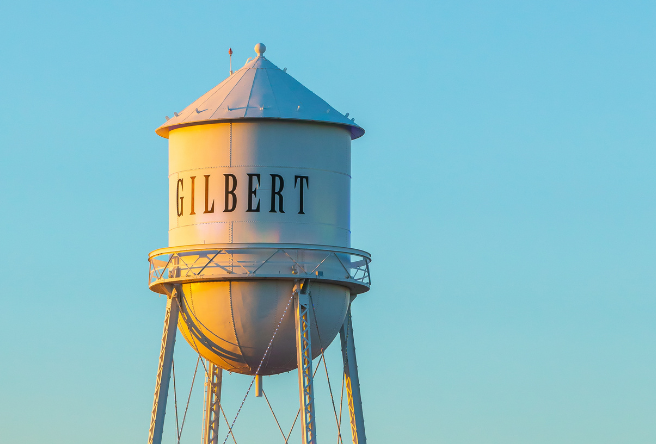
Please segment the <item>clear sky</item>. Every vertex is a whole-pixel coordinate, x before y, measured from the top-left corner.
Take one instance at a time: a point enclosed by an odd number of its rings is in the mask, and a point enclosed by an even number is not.
[[[354,324],[368,437],[371,443],[519,444],[656,443],[656,234],[656,4],[652,1],[386,1],[108,2],[104,1],[4,2],[0,15],[0,150],[2,310],[0,316],[0,442],[5,443],[146,443],[165,303],[147,288],[147,253],[167,244],[167,141],[154,134],[155,127],[228,76],[228,46],[234,50],[234,67],[241,67],[260,40],[267,45],[267,57],[342,112],[349,112],[368,132],[353,144],[352,246],[372,252],[373,288],[354,303]],[[250,397],[235,429],[238,442],[281,441],[264,401]],[[295,374],[265,380],[284,427],[290,427],[297,399]],[[336,442],[333,415],[324,379],[317,379],[320,442]],[[177,343],[180,403],[184,404],[196,358],[182,338]],[[203,386],[196,385],[182,443],[199,443]],[[229,374],[224,390],[226,407],[234,414],[249,378]],[[339,393],[339,350],[334,344],[328,354],[332,389]],[[174,443],[174,416],[170,408],[164,442]]]

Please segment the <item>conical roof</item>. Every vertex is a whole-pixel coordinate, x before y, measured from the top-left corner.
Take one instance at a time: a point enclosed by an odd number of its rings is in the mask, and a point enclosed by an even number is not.
[[[344,126],[350,129],[352,140],[364,135],[364,129],[337,111],[327,103],[284,71],[280,69],[263,56],[265,45],[257,44],[256,49],[259,55],[202,96],[155,131],[159,135],[167,139],[170,130],[180,127],[208,123],[252,119],[279,119],[329,123]]]

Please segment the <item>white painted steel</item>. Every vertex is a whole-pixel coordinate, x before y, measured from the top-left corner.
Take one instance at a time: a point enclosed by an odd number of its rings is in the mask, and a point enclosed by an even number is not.
[[[266,46],[256,45],[258,56],[156,130],[157,134],[169,139],[169,247],[151,252],[149,286],[155,292],[175,294],[176,305],[169,300],[149,442],[160,444],[177,318],[182,337],[211,363],[212,382],[208,387],[204,439],[207,444],[216,441],[222,369],[257,376],[256,393],[262,393],[262,376],[298,369],[303,444],[316,444],[316,433],[312,373],[312,361],[343,329],[344,358],[351,412],[357,432],[353,441],[364,444],[364,425],[358,422],[359,386],[348,309],[353,296],[368,291],[370,254],[350,248],[350,212],[351,140],[362,136],[365,131],[265,58]],[[312,279],[312,300],[307,292]]]
[[[262,56],[266,50],[266,46],[262,43],[259,43],[255,45],[254,49],[258,56]]]
[[[149,432],[148,444],[161,444],[171,372],[178,320],[179,305],[177,300],[178,296],[178,290],[174,290],[172,294],[168,297],[161,344],[157,377]]]
[[[290,75],[276,66],[263,56],[258,56],[191,104],[156,130],[157,134],[163,137],[168,137],[171,130],[184,126],[222,121],[237,121],[247,119],[277,119],[318,122],[341,126],[347,129],[352,139],[360,137],[364,134],[364,129],[337,111],[322,99],[297,81]]]
[[[356,294],[369,290],[368,257],[358,257],[338,251],[350,247],[350,154],[351,134],[348,127],[296,120],[266,120],[259,119],[176,127],[170,127],[169,140],[169,247],[178,250],[170,256],[179,260],[178,273],[169,273],[170,262],[151,276],[151,289],[162,292],[166,283],[183,283],[181,333],[204,357],[227,370],[254,375],[274,329],[278,314],[288,299],[294,280],[315,273],[316,291],[321,293],[316,315],[318,328],[326,348],[335,338],[344,319],[350,293]],[[282,341],[293,338],[293,322],[286,318],[260,373],[267,376],[296,368],[295,349]],[[240,248],[240,244],[303,244],[293,250],[271,250],[271,258],[264,248]],[[197,250],[202,246],[217,244],[237,245],[212,256]],[[158,259],[150,263],[152,272],[166,261]],[[319,347],[312,347],[313,358],[320,352]],[[249,86],[247,82],[234,85],[237,89]],[[262,74],[264,70],[252,70],[253,77]]]
[[[169,246],[181,246],[214,243],[251,243],[255,242],[315,244],[350,247],[350,219],[351,143],[348,131],[341,127],[282,121],[255,121],[248,122],[208,124],[181,128],[171,131],[169,142]],[[226,212],[226,191],[232,190],[236,178],[235,196],[228,193],[228,211],[232,208],[236,196],[235,210]],[[252,175],[252,189],[257,188],[254,196],[249,193],[249,175],[259,174],[259,180]],[[280,197],[273,193],[281,188],[283,214],[279,212]],[[259,212],[248,211],[249,199],[254,210],[259,205]]]
[[[204,357],[223,368],[232,372],[254,375],[257,370],[275,330],[280,322],[280,326],[271,346],[269,354],[260,368],[260,375],[271,375],[293,370],[297,367],[294,322],[291,310],[283,317],[293,291],[294,280],[250,280],[190,283],[182,285],[184,297],[181,301],[179,330],[188,343]],[[313,283],[312,292],[317,324],[312,330],[312,358],[321,354],[318,338],[320,334],[324,347],[337,335],[345,317],[350,297],[350,291],[344,286],[319,283]]]
[[[266,280],[294,280],[300,278],[311,278],[317,282],[336,284],[346,286],[353,295],[368,291],[370,285],[368,253],[353,249],[292,244],[246,244],[215,244],[198,246],[187,248],[168,248],[155,251],[150,256],[149,286],[154,292],[165,293],[169,284],[209,281]]]
[[[171,247],[163,248],[152,251],[149,255],[149,261],[157,256],[174,253],[185,252],[190,252],[207,250],[254,249],[268,249],[273,250],[277,249],[292,250],[300,249],[313,251],[317,250],[322,251],[331,251],[337,253],[341,253],[358,256],[371,261],[371,256],[367,251],[357,249],[324,245],[313,245],[294,243],[218,243],[214,244],[190,245],[182,247]]]
[[[353,444],[366,444],[366,439],[363,412],[355,348],[350,306],[349,307],[346,318],[340,332],[341,343],[344,368],[344,379],[349,409],[349,417]]]
[[[302,444],[316,444],[316,428],[314,399],[311,345],[312,341],[311,329],[312,311],[309,292],[309,279],[296,281],[294,288],[294,306],[296,338],[296,345],[299,385],[300,411]]]
[[[204,422],[203,423],[203,444],[218,444],[218,433],[221,414],[220,408],[222,384],[222,369],[210,362],[208,368],[205,380]]]

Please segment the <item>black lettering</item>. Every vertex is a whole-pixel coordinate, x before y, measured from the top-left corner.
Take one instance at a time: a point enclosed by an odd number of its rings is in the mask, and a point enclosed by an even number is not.
[[[272,180],[271,189],[271,208],[269,212],[276,213],[276,196],[278,196],[278,210],[280,213],[284,213],[283,206],[283,199],[282,192],[284,188],[284,181],[281,175],[275,174],[270,174]],[[279,187],[277,190],[276,183],[279,179]]]
[[[307,176],[302,176],[296,175],[295,178],[295,187],[294,185],[295,189],[300,178],[300,190],[299,188],[300,196],[300,201],[299,210],[298,214],[305,214],[304,211],[304,198],[303,181],[305,180],[306,184],[306,188],[310,189],[309,188],[309,177]]]
[[[195,194],[195,180],[196,176],[192,176],[190,177],[191,181],[191,208],[190,215],[194,215],[196,214],[194,210]]]
[[[176,203],[177,215],[178,217],[182,216],[183,212],[183,201],[184,197],[180,197],[180,192],[182,188],[183,190],[183,179],[178,179],[177,183],[176,196]]]
[[[205,181],[205,208],[204,213],[214,213],[214,200],[212,200],[212,202],[211,209],[208,208],[209,198],[209,181],[210,175],[204,175]]]
[[[235,192],[237,185],[237,179],[235,175],[231,174],[224,174],[225,178],[225,207],[224,212],[230,212],[234,211],[237,205],[237,197]],[[230,201],[230,196],[232,196],[232,206],[229,205]],[[230,184],[230,179],[232,179],[232,187]]]
[[[260,212],[260,203],[259,198],[257,202],[257,207],[253,210],[253,198],[257,197],[257,189],[260,184],[260,174],[252,174],[248,173],[248,207],[247,212]],[[253,180],[255,177],[257,180],[257,184],[255,188],[254,187]]]

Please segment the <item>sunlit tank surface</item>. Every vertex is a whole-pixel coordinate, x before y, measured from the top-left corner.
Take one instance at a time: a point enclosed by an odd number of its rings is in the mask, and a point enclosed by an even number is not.
[[[327,254],[326,248],[350,248],[350,216],[351,140],[363,135],[363,130],[261,55],[157,129],[158,134],[169,139],[169,248],[216,246],[216,251],[233,246],[240,251],[212,256],[205,251],[189,251],[174,259],[195,273],[199,273],[196,263],[209,264],[225,277],[184,282],[185,272],[181,273],[182,291],[179,328],[188,343],[205,358],[224,369],[237,373],[269,375],[294,370],[297,364],[292,296],[294,285],[293,275],[301,271],[316,273],[310,287],[312,307],[312,356],[316,356],[332,342],[344,322],[351,297],[365,289],[341,282],[353,261],[347,253]],[[244,248],[252,244],[271,244],[272,250]],[[242,271],[256,271],[266,278],[256,279]],[[304,250],[303,246],[318,246],[316,250]],[[276,250],[275,244],[292,246]]]
[[[259,373],[263,375],[277,374],[297,368],[294,322],[290,298],[294,282],[272,280],[257,282],[218,282],[183,285],[185,302],[182,306],[179,327],[185,339],[205,357],[226,370],[251,375],[255,373],[283,314],[287,311]],[[320,354],[322,344],[324,348],[330,344],[337,334],[345,318],[350,296],[349,289],[340,286],[318,283],[311,286],[312,303],[315,309],[313,318],[312,353],[314,358]]]

